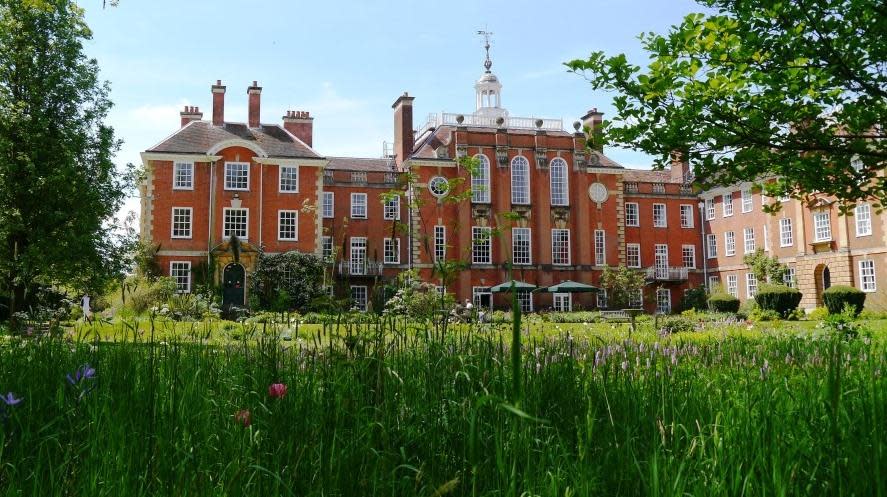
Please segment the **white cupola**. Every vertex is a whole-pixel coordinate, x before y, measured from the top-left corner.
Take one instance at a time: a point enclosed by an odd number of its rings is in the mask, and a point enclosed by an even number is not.
[[[500,117],[508,117],[508,112],[501,105],[501,90],[502,86],[498,79],[491,71],[492,63],[489,54],[490,45],[489,38],[490,33],[482,31],[477,32],[485,37],[485,43],[486,57],[484,63],[485,71],[475,84],[476,96],[476,110],[475,115],[485,117],[495,118]]]

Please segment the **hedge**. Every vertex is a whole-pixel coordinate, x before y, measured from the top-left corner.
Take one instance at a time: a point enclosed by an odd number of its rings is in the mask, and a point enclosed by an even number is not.
[[[708,300],[709,309],[714,312],[736,313],[739,309],[740,303],[739,299],[727,293],[715,293],[710,296]]]
[[[754,298],[760,309],[766,311],[768,310],[777,312],[781,317],[785,317],[797,308],[802,298],[802,293],[798,290],[785,285],[773,284],[762,284]]]
[[[855,310],[855,314],[857,317],[864,307],[866,294],[860,290],[854,287],[842,285],[837,285],[829,288],[823,292],[823,301],[830,314],[839,314],[844,310],[845,304],[850,304]]]

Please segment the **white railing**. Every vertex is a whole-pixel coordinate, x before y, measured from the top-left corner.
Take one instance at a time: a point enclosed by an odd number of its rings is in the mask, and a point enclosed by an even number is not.
[[[652,267],[646,269],[646,278],[652,280],[675,281],[682,281],[688,279],[688,268],[684,267],[657,267]]]
[[[416,132],[416,137],[420,136],[429,129],[444,125],[458,125],[457,117],[461,115],[465,118],[461,124],[465,126],[482,127],[498,127],[497,121],[497,117],[480,116],[472,114],[463,114],[442,112],[438,114],[429,114],[427,122]],[[532,117],[506,117],[504,125],[506,128],[517,129],[537,129],[536,122],[540,118]],[[541,119],[542,122],[541,129],[552,131],[563,131],[563,119]]]

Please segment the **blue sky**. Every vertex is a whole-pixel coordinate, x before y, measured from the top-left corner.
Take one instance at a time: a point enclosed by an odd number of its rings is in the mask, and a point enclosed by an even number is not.
[[[502,102],[512,115],[563,118],[566,127],[593,106],[612,116],[612,95],[593,91],[582,77],[567,73],[562,63],[600,49],[611,54],[624,53],[635,63],[646,62],[636,35],[648,31],[663,32],[688,13],[702,10],[699,5],[686,0],[571,1],[475,1],[417,2],[399,1],[321,2],[270,0],[121,0],[119,7],[102,9],[102,0],[79,0],[95,37],[85,46],[88,54],[98,59],[103,79],[110,81],[115,105],[108,120],[124,143],[117,163],[140,162],[139,153],[176,130],[183,105],[198,105],[207,119],[211,114],[210,85],[219,78],[227,85],[226,120],[246,122],[246,87],[255,79],[262,87],[262,122],[277,123],[287,109],[309,110],[314,117],[314,147],[323,155],[380,156],[383,140],[393,140],[391,103],[406,90],[415,97],[415,126],[419,126],[431,112],[473,112],[474,100],[473,84],[483,71],[483,45],[477,29],[493,31],[492,66],[503,85]],[[627,167],[649,167],[649,157],[631,151],[608,149],[607,154]],[[137,209],[138,201],[132,200],[125,209]]]

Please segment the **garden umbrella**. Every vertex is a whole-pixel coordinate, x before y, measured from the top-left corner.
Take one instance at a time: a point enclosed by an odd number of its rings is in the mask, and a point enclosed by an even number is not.
[[[597,292],[601,291],[598,287],[569,280],[566,280],[554,285],[544,288],[539,288],[537,292],[560,293],[574,293]]]
[[[531,284],[516,280],[510,280],[490,288],[491,293],[495,293],[510,292],[513,283],[517,292],[531,292],[537,288],[536,286]]]

